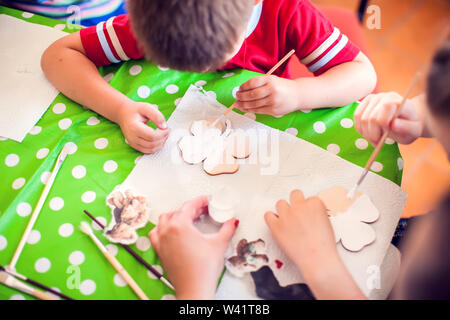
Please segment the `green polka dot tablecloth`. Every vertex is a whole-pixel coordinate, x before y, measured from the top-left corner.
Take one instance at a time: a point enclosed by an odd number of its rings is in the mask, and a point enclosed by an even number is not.
[[[21,143],[0,138],[0,264],[4,266],[9,263],[43,189],[57,157],[64,145],[69,145],[71,150],[57,177],[16,267],[18,272],[58,290],[75,299],[136,299],[134,292],[128,287],[87,236],[79,230],[80,221],[90,221],[83,213],[84,208],[107,225],[111,216],[109,208],[105,204],[105,197],[128,176],[141,154],[127,145],[118,125],[107,120],[59,94],[42,118]],[[130,61],[119,65],[101,68],[100,72],[112,86],[134,100],[156,104],[167,120],[191,83],[200,85],[212,96],[226,106],[232,105],[238,85],[259,74],[243,70],[237,70],[200,74],[179,72],[165,69],[144,61]],[[299,111],[280,118],[263,115],[247,115],[262,123],[297,136],[321,147],[359,166],[364,166],[374,148],[355,131],[352,121],[356,103],[336,109],[327,109],[308,112]],[[122,248],[113,244],[108,244],[97,227],[96,233],[119,260],[151,299],[173,299],[175,294],[139,264]],[[400,185],[403,164],[397,145],[388,141],[371,170]],[[153,266],[163,272],[160,263],[146,235],[153,226],[149,225],[139,231],[139,240],[131,247]],[[78,30],[62,24],[57,21],[18,11],[0,7],[0,12],[34,23],[56,27],[68,32],[73,32]],[[27,295],[0,285],[0,299],[33,299]]]

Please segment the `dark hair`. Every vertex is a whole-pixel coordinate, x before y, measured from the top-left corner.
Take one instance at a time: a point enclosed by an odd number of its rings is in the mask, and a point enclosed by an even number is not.
[[[208,68],[216,68],[225,64],[226,55],[231,54],[240,36],[244,33],[253,5],[253,0],[128,0],[127,3],[131,24],[138,41],[145,53],[146,58],[161,66],[184,71],[203,71]]]
[[[427,102],[432,113],[437,116],[441,116],[450,117],[450,35],[444,45],[438,50],[433,59],[427,81]]]

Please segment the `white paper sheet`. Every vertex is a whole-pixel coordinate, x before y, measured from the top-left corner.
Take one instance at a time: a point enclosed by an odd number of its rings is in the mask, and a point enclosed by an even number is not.
[[[225,186],[231,186],[238,196],[239,203],[236,209],[236,216],[241,222],[232,241],[233,248],[242,237],[252,241],[262,237],[267,245],[267,254],[271,260],[270,266],[282,286],[303,282],[302,276],[275,243],[265,223],[263,216],[266,211],[275,209],[275,203],[280,199],[288,199],[290,192],[295,189],[301,189],[306,196],[312,196],[325,189],[337,185],[351,189],[361,172],[361,168],[314,145],[291,135],[268,127],[233,112],[228,115],[234,127],[255,132],[268,134],[273,157],[271,162],[263,161],[265,165],[247,163],[253,159],[245,160],[237,173],[232,175],[210,176],[205,173],[200,165],[188,165],[181,158],[177,143],[182,136],[187,134],[191,123],[195,120],[217,117],[225,108],[191,86],[168,121],[168,125],[172,128],[172,132],[164,148],[156,154],[143,157],[122,185],[121,189],[132,188],[148,197],[152,213],[150,220],[155,224],[160,214],[179,209],[184,202],[200,195],[213,195]],[[366,295],[371,293],[366,284],[372,266],[380,266],[386,254],[393,234],[406,200],[406,195],[395,183],[370,172],[360,190],[369,196],[380,211],[380,218],[372,224],[377,236],[376,241],[357,253],[348,252],[339,243],[338,248],[340,255],[356,281]],[[252,151],[253,156],[258,155],[259,160],[265,160],[267,141],[260,138],[254,144]],[[274,259],[281,260],[284,264],[280,270],[275,267]],[[239,298],[239,295],[233,294],[233,298]]]
[[[43,52],[53,42],[67,34],[59,30],[46,26],[30,23],[0,13],[0,136],[8,138],[21,142],[27,134],[41,117],[59,92],[47,81],[40,67],[40,60]]]

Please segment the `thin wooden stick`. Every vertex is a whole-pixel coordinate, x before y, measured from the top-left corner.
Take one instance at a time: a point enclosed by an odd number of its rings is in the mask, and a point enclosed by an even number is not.
[[[293,49],[288,53],[275,65],[266,73],[266,75],[270,75],[274,72],[287,60],[295,53],[295,50]],[[212,123],[210,127],[214,127],[220,120],[228,114],[235,108],[236,102],[226,109],[223,114]]]
[[[366,165],[362,174],[356,184],[351,190],[348,194],[348,196],[351,200],[356,194],[357,190],[364,180],[377,157],[387,138],[391,130],[386,130],[381,138],[377,144],[368,161]],[[392,121],[394,121],[400,114],[403,108],[406,103],[408,98],[412,92],[412,91],[420,79],[421,73],[417,73],[414,78],[407,90],[406,94],[405,94],[401,103],[398,107],[395,113]]]
[[[33,296],[39,299],[44,300],[56,300],[58,299],[54,297],[45,292],[36,289],[32,287],[17,279],[11,275],[5,272],[1,271],[0,272],[0,283],[1,283],[9,287],[20,291]]]
[[[68,297],[68,296],[53,289],[43,284],[33,280],[15,272],[13,272],[1,266],[0,267],[0,271],[2,271],[12,276],[21,280],[37,287],[43,290],[47,291],[64,299],[69,300],[75,300],[72,298]]]
[[[81,226],[81,230],[89,236],[106,258],[110,263],[116,270],[123,279],[131,288],[141,300],[149,300],[147,296],[126,270],[116,258],[110,253],[99,239],[95,235],[87,222],[82,222]]]
[[[9,270],[14,271],[18,260],[28,238],[29,234],[34,226],[37,219],[44,204],[58,172],[68,153],[68,147],[64,147],[60,153],[55,164],[50,176],[35,208],[22,237],[10,263],[7,267]]]
[[[148,263],[127,245],[122,244],[118,244],[123,248],[129,253],[140,263],[155,276],[171,289],[175,291],[175,290],[172,284],[160,273]],[[105,229],[105,226],[97,219],[90,213],[86,210],[84,210],[84,213],[94,221],[100,228]]]

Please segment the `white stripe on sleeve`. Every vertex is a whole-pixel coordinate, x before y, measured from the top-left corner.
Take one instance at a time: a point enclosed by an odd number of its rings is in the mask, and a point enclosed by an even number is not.
[[[100,22],[102,23],[97,24],[96,29],[97,35],[102,48],[106,56],[111,63],[118,63],[121,61],[117,59],[116,59],[113,54],[106,39],[105,35],[103,30],[104,22]]]
[[[126,55],[118,38],[113,25],[113,21],[115,17],[111,17],[106,23],[106,29],[110,38],[114,48],[121,60],[126,61],[130,60],[130,58]]]
[[[334,30],[332,34],[315,50],[309,55],[301,61],[302,64],[307,65],[309,64],[316,59],[326,51],[338,38],[340,34],[340,32],[338,28],[334,28]]]
[[[340,41],[324,56],[317,62],[311,66],[309,68],[310,71],[314,73],[323,67],[339,54],[340,51],[347,45],[348,41],[348,40],[347,36],[343,35]]]

